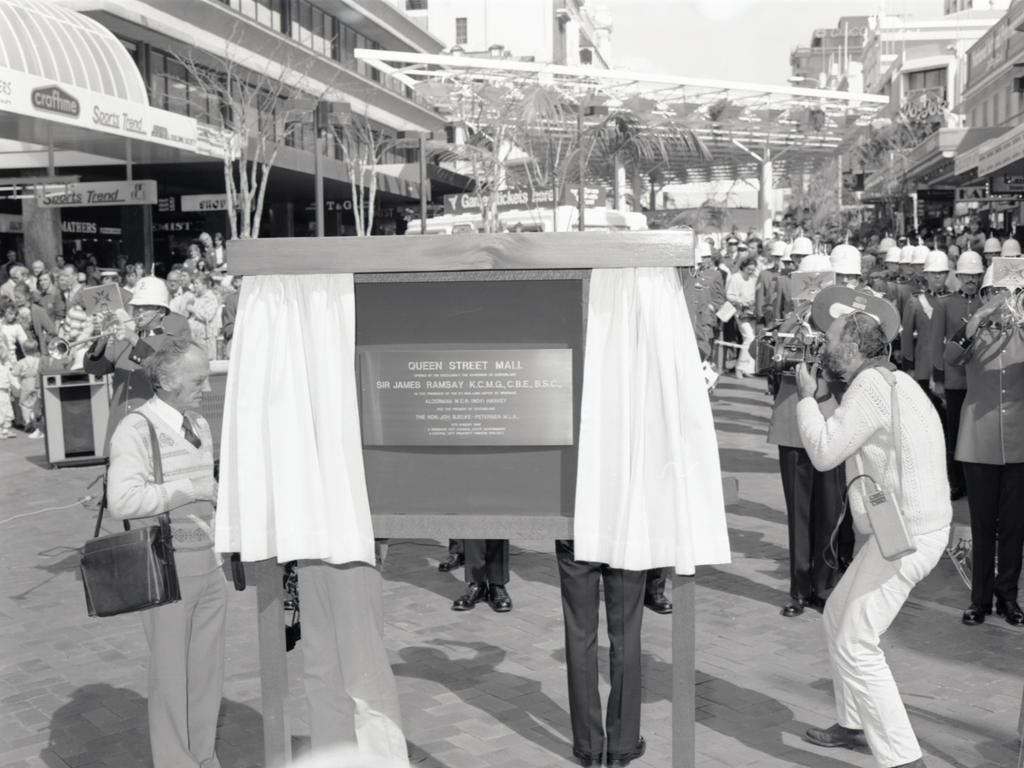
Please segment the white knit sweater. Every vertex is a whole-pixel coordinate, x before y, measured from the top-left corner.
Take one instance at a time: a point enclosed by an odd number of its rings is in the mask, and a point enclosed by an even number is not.
[[[946,466],[944,435],[938,414],[921,387],[903,372],[894,372],[901,425],[897,448],[901,454],[902,474],[898,472],[896,461],[890,461],[893,436],[890,386],[877,369],[868,369],[856,376],[833,415],[826,421],[813,397],[802,398],[797,407],[797,418],[801,439],[816,470],[827,471],[845,460],[848,482],[862,471],[875,479],[884,490],[895,498],[902,513],[909,533],[918,535],[940,530],[951,523],[952,512]],[[863,502],[865,493],[874,490],[871,481],[858,480],[850,487],[850,507],[855,527],[863,534],[871,533]],[[858,453],[863,467],[859,471],[854,458]]]

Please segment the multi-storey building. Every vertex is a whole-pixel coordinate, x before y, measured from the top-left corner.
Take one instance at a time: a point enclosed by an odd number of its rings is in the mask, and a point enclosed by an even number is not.
[[[790,79],[795,85],[806,87],[816,85],[823,88],[841,89],[845,80],[851,73],[851,64],[862,62],[865,39],[868,31],[868,16],[843,16],[838,21],[836,27],[815,29],[808,46],[799,46],[791,51],[790,60],[792,75]]]
[[[182,61],[195,61],[216,72],[228,62],[285,82],[298,71],[302,77],[261,108],[261,123],[281,125],[281,100],[341,102],[367,120],[379,138],[396,137],[401,131],[438,131],[444,122],[404,84],[357,61],[352,54],[358,48],[384,48],[431,53],[440,52],[445,44],[385,0],[175,0],[52,0],[0,0],[9,19],[8,34],[21,34],[20,45],[34,53],[6,65],[29,76],[43,76],[49,84],[85,102],[104,86],[79,82],[59,54],[60,47],[84,45],[81,33],[57,40],[54,29],[87,28],[96,46],[117,59],[107,64],[132,83],[137,105],[183,119],[194,135],[209,136],[222,108]],[[157,180],[159,207],[143,206],[142,215],[151,218],[158,260],[167,260],[201,231],[227,231],[223,209],[224,175],[218,147],[209,145],[204,152],[182,150],[173,156],[146,151],[152,137],[128,134],[133,178]],[[270,175],[263,235],[308,234],[314,222],[314,109],[292,120]],[[73,149],[85,149],[73,157],[64,153],[50,170],[35,152],[4,160],[9,172],[40,176],[52,171],[61,176],[79,176],[82,180],[125,179],[125,151],[110,153],[108,137],[84,134]],[[141,208],[63,211],[80,223],[66,232],[64,246],[118,251],[137,256],[142,242],[117,242],[128,228],[126,221],[138,222]],[[415,206],[420,192],[411,150],[395,149],[382,159],[391,173],[378,173],[378,221],[393,229],[402,205]],[[322,162],[327,234],[350,232],[353,219],[350,179],[335,142],[327,142]],[[47,113],[39,111],[29,126],[22,122],[20,139],[31,133],[41,146],[51,128]],[[433,168],[433,195],[461,189],[458,178]],[[0,213],[16,216],[19,211],[9,203],[0,203]],[[90,243],[87,236],[103,230],[107,243]],[[79,115],[84,130],[95,120],[93,114]],[[43,251],[51,254],[54,244],[46,242]]]
[[[483,53],[540,62],[570,65],[593,65],[605,68],[611,67],[611,16],[597,4],[576,0],[387,0],[403,10],[431,35],[445,42],[446,47],[470,54]]]

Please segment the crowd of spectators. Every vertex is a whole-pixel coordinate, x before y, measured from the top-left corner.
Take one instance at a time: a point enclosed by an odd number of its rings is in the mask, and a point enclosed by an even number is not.
[[[58,255],[49,264],[41,259],[20,259],[17,251],[9,250],[0,266],[0,438],[15,437],[19,428],[33,438],[43,437],[39,427],[42,417],[38,378],[41,365],[74,367],[74,356],[48,360],[56,339],[63,339],[76,351],[86,348],[86,340],[108,330],[114,318],[88,314],[82,292],[86,287],[117,284],[126,310],[134,286],[147,272],[144,264],[121,256],[114,265],[104,266],[91,254],[77,253],[69,257]],[[210,360],[226,358],[230,348],[240,277],[231,277],[226,271],[223,239],[203,233],[190,247],[182,262],[170,265],[165,275],[173,310],[187,318],[192,337],[205,349]]]

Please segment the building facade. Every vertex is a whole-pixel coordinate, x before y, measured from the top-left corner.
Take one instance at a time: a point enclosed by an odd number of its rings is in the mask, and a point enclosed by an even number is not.
[[[854,65],[863,62],[865,40],[868,34],[868,16],[843,16],[838,21],[836,27],[815,29],[808,45],[795,48],[790,55],[792,75],[790,79],[794,85],[827,88],[841,90]]]
[[[596,3],[579,0],[388,0],[403,10],[427,32],[445,43],[446,48],[476,55],[508,56],[516,59],[573,66],[592,65],[611,68],[611,15]]]
[[[260,103],[258,121],[270,140],[281,144],[268,181],[262,236],[306,235],[314,230],[315,102],[324,100],[359,115],[383,143],[406,132],[440,131],[444,122],[404,84],[354,59],[356,48],[383,48],[430,53],[440,52],[444,45],[402,11],[383,0],[183,0],[169,3],[158,0],[53,0],[58,12],[86,18],[108,32],[107,45],[115,44],[128,53],[151,108],[192,121],[200,135],[215,135],[225,106],[196,76],[196,72],[222,72],[228,67],[242,67],[269,81],[274,98]],[[132,177],[157,181],[159,205],[147,208],[157,261],[171,261],[202,231],[227,233],[223,161],[217,154],[182,153],[171,161],[148,160],[141,139],[135,143]],[[416,207],[420,194],[414,151],[397,146],[380,157],[390,172],[378,174],[377,232],[401,229],[403,206]],[[79,222],[65,233],[64,249],[90,249],[135,257],[140,244],[123,242],[123,219],[138,220],[138,211],[98,211],[74,213]],[[353,231],[352,184],[337,142],[327,138],[319,165],[323,175],[327,234],[345,234]],[[99,141],[94,154],[61,160],[55,168],[40,167],[38,153],[25,153],[7,163],[8,172],[28,175],[54,173],[89,180],[125,179],[124,156],[106,157]],[[465,188],[459,179],[438,169],[431,186],[435,197]],[[42,113],[33,129],[40,138],[50,129]],[[21,211],[0,201],[0,213],[15,217]],[[308,111],[296,117],[292,103],[311,102]],[[35,42],[41,57],[53,46],[44,38]],[[54,81],[68,93],[78,93],[78,86]]]

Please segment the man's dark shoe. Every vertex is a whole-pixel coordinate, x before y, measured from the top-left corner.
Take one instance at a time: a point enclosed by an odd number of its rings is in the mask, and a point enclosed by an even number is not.
[[[438,570],[441,572],[448,572],[462,566],[464,563],[464,554],[449,554],[449,556],[438,564]]]
[[[807,607],[812,609],[820,613],[823,613],[826,602],[826,598],[816,596],[811,598],[807,602]]]
[[[991,608],[987,608],[976,604],[972,604],[963,612],[962,619],[962,623],[969,626],[975,626],[984,623],[986,615],[991,614]]]
[[[487,598],[488,590],[486,584],[481,582],[473,582],[468,584],[466,592],[460,597],[453,602],[452,610],[459,611],[465,611],[473,609],[477,603]]]
[[[500,585],[490,584],[488,594],[488,603],[495,612],[509,612],[512,608],[512,601],[504,585]]]
[[[615,755],[609,752],[607,756],[606,765],[610,767],[618,766],[619,767],[628,766],[632,760],[637,759],[645,753],[646,749],[646,743],[644,738],[640,737],[636,749],[631,752],[619,755]]]
[[[1007,624],[1014,626],[1024,626],[1024,612],[1015,600],[1005,601],[996,601],[996,614],[1003,617]]]
[[[783,607],[780,612],[783,617],[795,617],[802,614],[809,603],[808,599],[800,598],[792,600]]]
[[[810,728],[805,732],[805,739],[814,744],[824,747],[842,747],[851,749],[868,747],[868,743],[863,730],[846,728],[836,723],[826,729]]]
[[[644,604],[646,607],[659,614],[672,614],[672,602],[666,597],[664,593],[649,593],[645,595]]]
[[[950,495],[952,501],[958,500],[964,497],[966,493],[964,488],[959,487],[952,487]]]
[[[599,766],[601,763],[601,755],[593,756],[573,749],[573,756],[580,766],[584,768],[591,768],[591,766]]]

